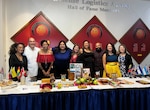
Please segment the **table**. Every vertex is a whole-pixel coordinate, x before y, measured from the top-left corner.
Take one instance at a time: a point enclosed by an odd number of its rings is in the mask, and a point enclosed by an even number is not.
[[[1,93],[0,91],[0,110],[150,110],[150,85],[143,85],[136,83],[134,83],[136,84],[129,87],[110,87],[110,89],[107,85],[106,88],[102,87],[98,88],[97,86],[91,86],[91,88],[89,88],[82,90],[75,89],[69,90],[68,88],[68,91],[64,89],[60,90],[55,90],[51,92],[45,93],[41,93],[35,89],[37,89],[38,88],[31,86],[32,88],[29,93],[28,90],[24,90],[25,92],[20,93],[19,90],[21,88],[18,88],[18,94],[15,87],[12,91],[13,92],[9,94]],[[138,79],[127,79],[134,81]],[[25,89],[26,89],[25,86],[20,87]],[[17,93],[13,93],[15,91]],[[8,92],[7,90],[6,93]]]

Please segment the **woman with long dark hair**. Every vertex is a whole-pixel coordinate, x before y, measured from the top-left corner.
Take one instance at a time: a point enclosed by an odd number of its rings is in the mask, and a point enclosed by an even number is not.
[[[71,56],[70,63],[76,63],[77,59],[79,55],[80,46],[79,48],[79,46],[75,44],[73,47]]]
[[[61,40],[58,45],[57,47],[52,48],[52,49],[55,59],[53,66],[55,78],[58,79],[62,78],[61,77],[61,74],[66,74],[66,77],[68,77],[68,72],[67,70],[69,69],[69,65],[72,51],[70,48],[68,48],[65,41]]]
[[[113,44],[112,43],[108,43],[106,46],[106,51],[103,55],[103,66],[104,68],[103,77],[107,77],[111,78],[113,73],[114,73],[118,76],[116,77],[121,77],[122,76],[120,70],[118,62],[118,57],[116,53],[116,50]]]
[[[94,54],[91,48],[90,47],[90,42],[88,40],[84,40],[86,41],[83,41],[83,46],[81,50],[80,48],[80,54],[77,60],[77,62],[82,63],[83,63],[83,68],[90,68],[90,73],[91,77],[95,77],[94,64]]]
[[[27,60],[26,56],[23,55],[24,49],[25,47],[23,43],[15,43],[11,45],[9,52],[10,55],[9,60],[9,70],[11,70],[11,68],[15,68],[15,72],[17,73],[18,68],[24,68],[25,72],[27,72],[28,68],[27,64]],[[12,80],[16,81],[21,79],[18,78],[20,77],[15,76],[17,77],[12,77]]]

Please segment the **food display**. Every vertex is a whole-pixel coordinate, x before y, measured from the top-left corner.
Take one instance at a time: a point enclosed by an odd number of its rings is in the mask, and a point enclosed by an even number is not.
[[[41,81],[42,83],[51,84],[51,85],[54,84],[55,80],[54,74],[52,72],[50,75],[50,78],[42,78]]]
[[[79,87],[77,88],[82,89],[87,88],[87,85],[82,84],[77,86]]]
[[[81,77],[83,78],[79,78],[75,80],[74,85],[78,87],[79,89],[83,89],[87,88],[88,85],[98,85],[99,83],[97,79],[95,78],[87,77],[89,78]]]
[[[13,81],[11,80],[7,80],[9,81],[1,81],[0,83],[0,87],[8,86],[12,84]]]
[[[122,84],[135,84],[133,82],[125,80],[120,80],[119,83]]]
[[[43,92],[50,92],[52,88],[52,85],[48,84],[41,84],[40,87],[40,91]]]
[[[50,78],[43,78],[42,80],[41,78],[41,83],[51,84],[50,83]]]
[[[1,89],[8,89],[12,88],[17,87],[17,83],[13,82],[15,81],[9,80],[4,80],[0,82],[0,85]]]
[[[62,88],[62,83],[60,82],[58,83],[57,84],[57,88],[60,89]]]
[[[43,78],[42,80],[41,78],[40,91],[43,92],[50,92],[50,91],[52,88],[50,84],[50,78]]]
[[[31,91],[32,92],[36,90],[37,90],[41,92],[61,91],[70,91],[79,90],[98,89],[102,89],[117,88],[121,88],[142,87],[146,87],[150,85],[150,81],[146,78],[138,78],[134,79],[128,78],[116,78],[115,80],[108,78],[98,78],[98,79],[90,77],[84,78],[86,77],[82,77],[72,80],[67,79],[64,81],[63,81],[60,79],[55,80],[54,78],[44,78],[35,82],[30,82],[30,85],[26,84],[25,85],[21,85],[20,82],[15,82],[11,80],[6,80],[0,81],[0,91],[1,93],[5,93],[7,91],[13,91],[13,92],[17,90],[21,92],[27,92],[27,93]],[[141,84],[138,84],[139,82]],[[137,81],[138,83],[136,83]],[[141,85],[142,84],[144,85]],[[17,88],[14,88],[15,87]],[[9,90],[6,90],[7,89]]]
[[[95,78],[87,77],[89,78],[81,78],[75,79],[77,80],[73,83],[78,86],[79,85],[83,85],[81,84],[88,85],[98,85],[98,80]]]
[[[116,81],[110,80],[109,83],[111,86],[115,87],[119,86],[120,82],[118,81]]]
[[[63,87],[70,87],[74,86],[74,82],[72,81],[58,81],[60,82],[55,82],[55,87],[58,87],[56,88],[61,89]]]
[[[143,85],[147,84],[150,84],[150,82],[143,80],[138,80],[136,82],[140,83],[141,84],[145,84]]]
[[[99,79],[98,82],[103,85],[105,85],[109,83],[109,80],[107,79]]]
[[[116,87],[120,85],[121,84],[129,84],[127,85],[135,84],[132,82],[128,81],[124,79],[123,80],[117,79],[115,80],[109,80],[108,83],[112,86]]]
[[[52,88],[52,84],[54,83],[55,79],[53,78],[43,78],[42,80],[41,78],[40,91],[43,92],[50,92]]]

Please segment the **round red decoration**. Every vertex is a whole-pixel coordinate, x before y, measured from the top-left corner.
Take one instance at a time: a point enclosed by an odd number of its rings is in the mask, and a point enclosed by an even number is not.
[[[48,30],[46,26],[42,24],[40,25],[38,25],[35,32],[36,32],[37,35],[43,37],[43,36],[47,36],[48,32]]]
[[[46,23],[42,22],[39,22],[35,23],[32,27],[32,34],[36,37],[45,37],[50,35],[50,28]]]
[[[101,30],[97,27],[93,27],[91,30],[90,35],[91,33],[91,36],[95,38],[100,36],[101,34]]]
[[[144,30],[140,28],[138,28],[137,30],[136,28],[135,34],[135,38],[141,40],[139,39],[144,39],[146,36],[146,34]]]

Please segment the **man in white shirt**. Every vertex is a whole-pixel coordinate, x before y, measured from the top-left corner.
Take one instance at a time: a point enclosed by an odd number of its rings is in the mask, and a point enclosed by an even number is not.
[[[31,80],[31,81],[35,81],[37,78],[36,79],[38,72],[38,63],[36,62],[38,53],[40,49],[37,47],[36,48],[36,43],[34,38],[30,37],[32,38],[29,38],[28,43],[29,44],[25,47],[24,54],[27,58],[28,62],[28,75],[30,76]]]

